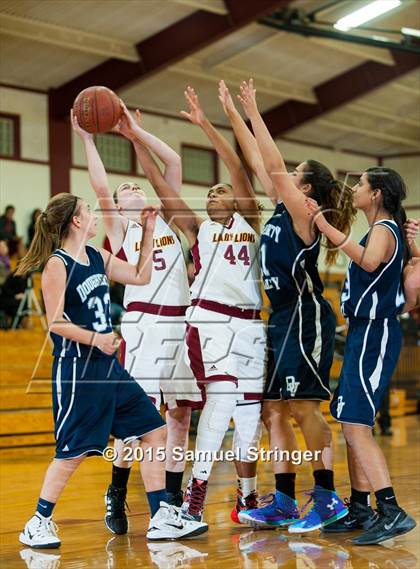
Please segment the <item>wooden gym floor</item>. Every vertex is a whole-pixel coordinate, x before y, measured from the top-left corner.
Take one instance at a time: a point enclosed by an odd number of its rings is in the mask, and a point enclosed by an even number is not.
[[[254,568],[320,568],[351,569],[414,568],[419,566],[419,528],[393,542],[377,546],[355,547],[350,544],[350,533],[332,537],[315,532],[302,538],[278,531],[252,531],[247,527],[235,525],[230,521],[229,514],[234,498],[235,476],[233,464],[217,463],[212,474],[205,518],[210,526],[209,532],[203,536],[177,543],[147,544],[145,537],[148,517],[146,501],[137,465],[133,469],[128,493],[130,528],[127,536],[112,536],[103,524],[104,505],[103,494],[110,479],[110,465],[99,457],[87,459],[72,478],[55,511],[55,517],[63,544],[59,550],[48,550],[34,555],[18,542],[18,535],[26,520],[33,513],[44,472],[53,454],[53,447],[27,448],[2,450],[0,481],[1,505],[1,544],[0,567],[11,569],[24,567],[53,569],[158,567],[167,569],[192,567],[209,568],[218,567],[250,569]],[[378,437],[389,463],[400,503],[419,521],[419,419],[416,415],[393,419],[393,437]],[[344,444],[338,429],[334,426],[336,453],[336,479],[338,492],[344,497],[348,492]],[[269,464],[259,463],[259,490],[262,495],[272,491],[272,477]],[[304,504],[303,492],[311,488],[310,468],[306,465],[298,468],[298,489],[300,506]],[[225,438],[225,449],[231,446],[231,434]],[[266,435],[262,444],[267,448]]]

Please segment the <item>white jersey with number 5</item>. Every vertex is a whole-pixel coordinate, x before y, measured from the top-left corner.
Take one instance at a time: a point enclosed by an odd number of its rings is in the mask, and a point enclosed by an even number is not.
[[[259,235],[241,215],[235,212],[227,226],[207,218],[200,226],[196,242],[191,251],[193,256],[195,268],[195,279],[191,287],[191,296],[193,300],[197,299],[214,301],[219,303],[244,309],[260,309],[262,304],[258,255],[259,247]]]
[[[124,303],[125,309],[131,302],[139,302],[170,306],[188,306],[190,302],[186,267],[180,241],[175,233],[161,216],[157,216],[154,234],[152,278],[149,284],[140,286],[136,285],[126,285],[124,297]],[[142,235],[142,227],[139,223],[129,220],[125,237],[122,245],[123,255],[119,254],[119,258],[124,257],[131,264],[136,265],[139,258]]]

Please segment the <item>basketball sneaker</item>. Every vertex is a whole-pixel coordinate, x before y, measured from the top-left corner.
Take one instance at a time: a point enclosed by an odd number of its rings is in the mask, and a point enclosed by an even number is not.
[[[181,509],[184,516],[189,519],[201,522],[202,520],[205,500],[207,492],[208,482],[191,477],[190,477],[184,496],[184,500]]]
[[[20,551],[20,556],[22,560],[26,562],[27,569],[58,569],[60,564],[60,560],[61,556],[54,554],[48,554],[33,550],[29,548],[27,548]]]
[[[208,526],[206,523],[187,518],[183,516],[180,509],[170,505],[165,502],[160,502],[160,507],[153,517],[150,521],[146,537],[150,540],[177,540],[202,534],[208,530]]]
[[[260,507],[249,510],[241,511],[238,514],[239,523],[244,523],[256,529],[265,529],[285,527],[299,519],[299,513],[296,500],[277,490],[276,489],[275,494],[270,494],[260,499]]]
[[[242,524],[243,522],[240,521],[238,516],[239,512],[258,508],[258,497],[257,492],[253,492],[244,498],[241,490],[237,489],[237,497],[236,504],[233,508],[230,515],[231,519],[234,523]]]
[[[401,508],[397,505],[378,502],[377,507],[378,514],[371,526],[360,535],[351,541],[356,545],[368,545],[377,544],[387,540],[404,534],[410,531],[416,527],[416,522]]]
[[[370,506],[346,499],[343,501],[348,509],[348,513],[345,517],[322,528],[322,531],[326,533],[334,533],[347,532],[359,529],[368,529],[372,524],[376,516],[374,511]]]
[[[301,519],[289,525],[288,529],[289,533],[302,533],[316,530],[345,517],[348,511],[345,505],[338,496],[335,491],[325,489],[319,486],[315,486],[314,490],[308,494],[310,498],[302,511],[313,501],[312,509]]]
[[[50,519],[52,517],[46,518],[37,513],[26,523],[24,530],[20,534],[19,541],[24,544],[37,549],[52,548],[56,548],[60,546],[61,542],[57,534],[58,529],[54,522]]]
[[[106,527],[113,533],[120,535],[127,533],[128,529],[128,521],[125,510],[125,506],[127,505],[126,500],[127,489],[125,488],[119,489],[110,484],[104,498],[105,500],[106,511],[104,519]]]

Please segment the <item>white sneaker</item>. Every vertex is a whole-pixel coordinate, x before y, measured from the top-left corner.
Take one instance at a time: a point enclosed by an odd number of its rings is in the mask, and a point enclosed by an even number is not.
[[[149,543],[147,544],[152,562],[160,568],[163,569],[176,569],[182,567],[188,567],[191,565],[187,562],[193,559],[206,557],[209,553],[204,553],[186,546],[180,543],[172,542],[170,543]]]
[[[60,555],[42,553],[28,548],[20,551],[20,555],[21,559],[25,561],[28,569],[58,569],[60,562]]]
[[[51,518],[46,518],[36,513],[26,524],[24,529],[19,537],[19,541],[24,544],[34,548],[56,548],[60,546],[61,542],[57,534],[57,527]]]
[[[146,537],[151,540],[177,540],[198,535],[208,531],[208,525],[203,522],[185,519],[182,515],[180,508],[170,505],[162,501],[159,509],[150,521],[148,531]]]

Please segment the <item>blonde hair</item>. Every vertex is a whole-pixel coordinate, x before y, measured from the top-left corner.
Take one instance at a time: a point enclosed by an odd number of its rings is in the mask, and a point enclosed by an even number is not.
[[[64,238],[67,237],[73,216],[78,214],[80,207],[79,198],[69,193],[60,193],[53,197],[49,202],[44,212],[40,214],[35,224],[35,233],[28,251],[20,262],[16,271],[16,275],[24,275],[38,269],[43,268],[49,257],[61,244]]]

